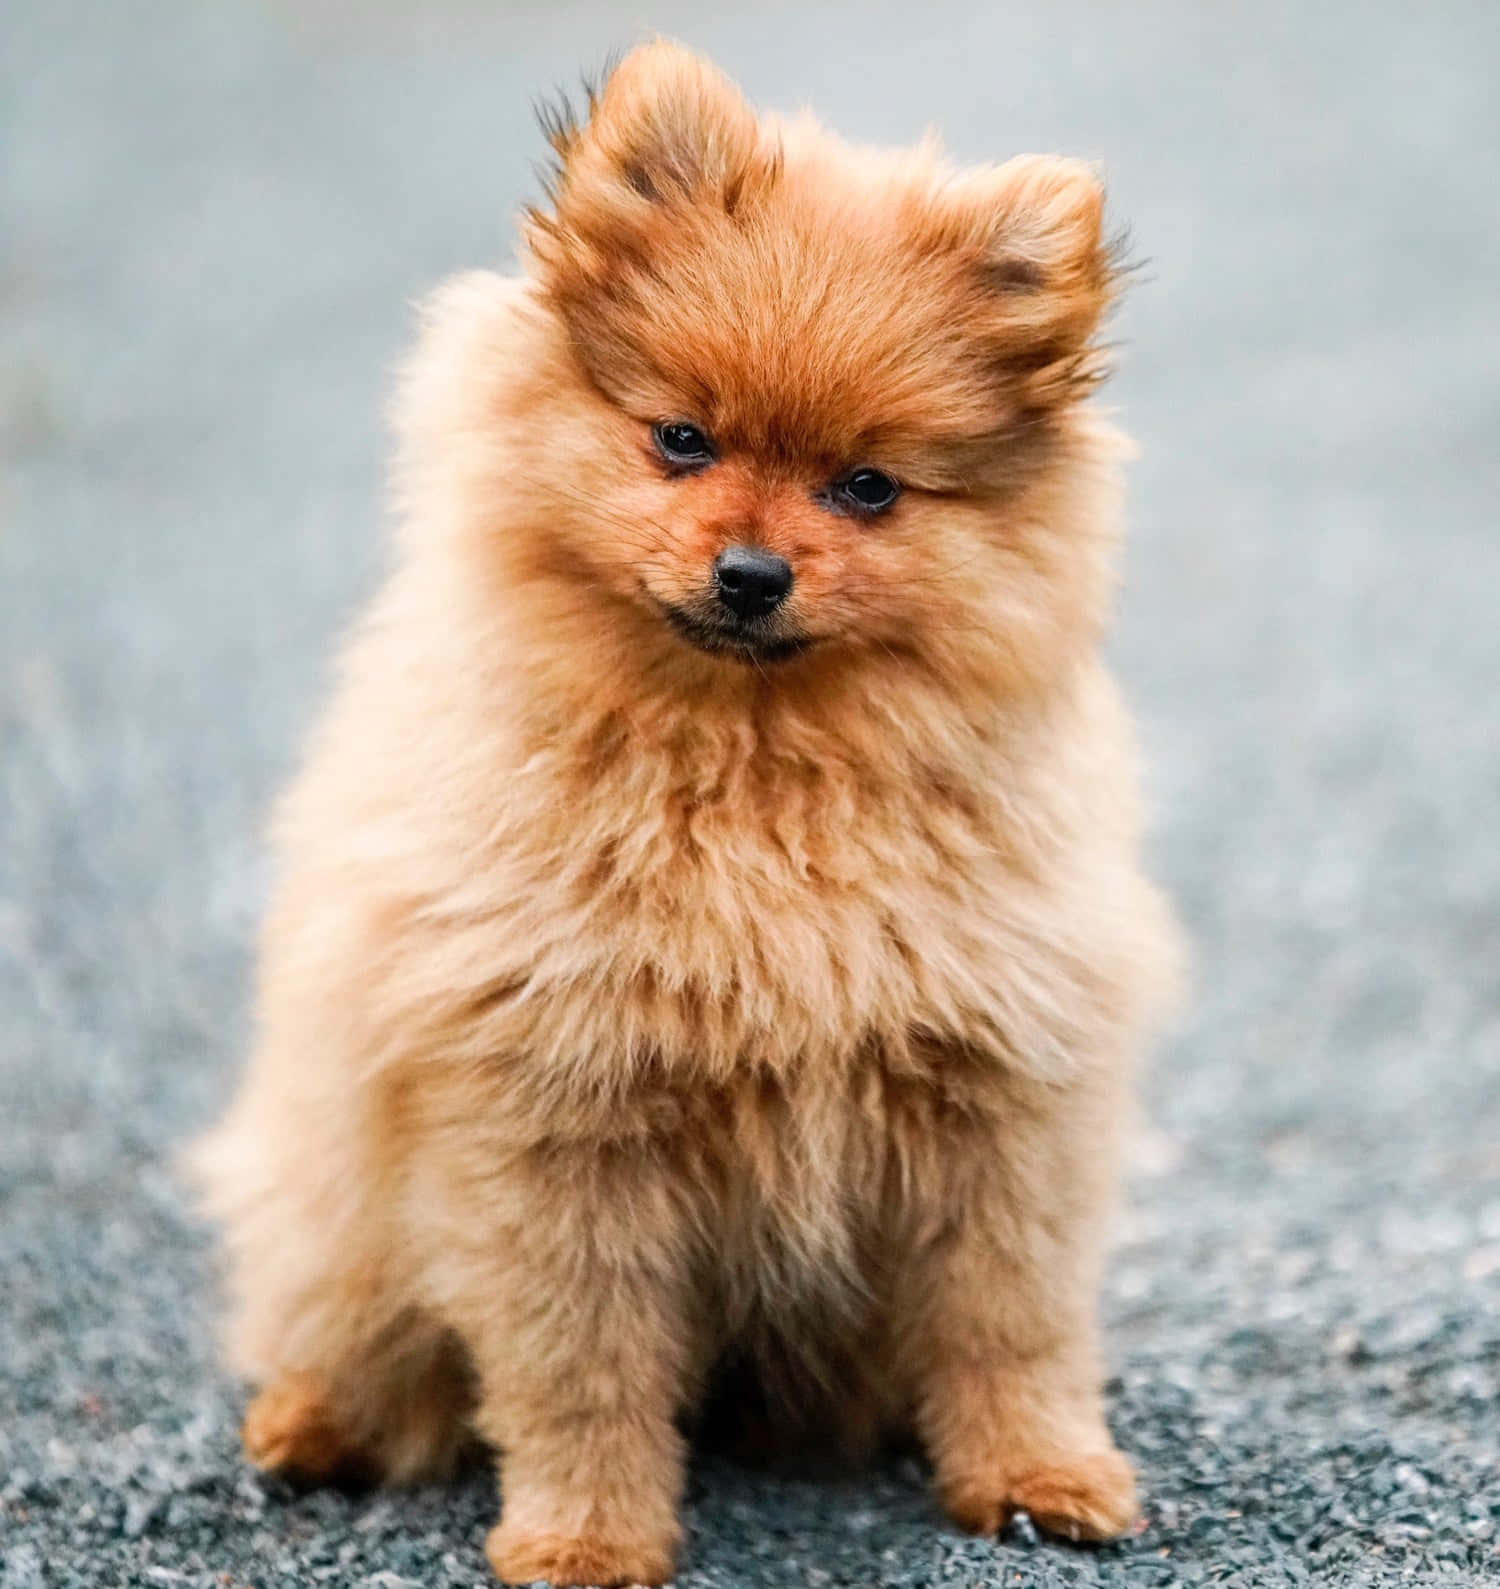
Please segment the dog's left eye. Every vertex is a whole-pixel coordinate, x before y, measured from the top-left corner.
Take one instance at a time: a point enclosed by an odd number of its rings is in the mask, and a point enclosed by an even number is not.
[[[860,468],[837,483],[834,488],[834,496],[855,511],[866,513],[879,513],[889,508],[900,494],[900,486],[886,474],[871,468]]]

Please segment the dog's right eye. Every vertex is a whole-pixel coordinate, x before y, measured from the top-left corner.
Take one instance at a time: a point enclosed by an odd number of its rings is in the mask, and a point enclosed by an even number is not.
[[[652,433],[657,449],[668,462],[685,465],[702,465],[713,460],[714,454],[712,443],[704,432],[689,422],[658,422],[653,426]]]

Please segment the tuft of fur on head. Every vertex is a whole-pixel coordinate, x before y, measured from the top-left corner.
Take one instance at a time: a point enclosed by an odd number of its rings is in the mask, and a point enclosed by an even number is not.
[[[929,352],[935,373],[956,383],[932,393],[933,409],[951,408],[954,435],[978,441],[1003,433],[1015,410],[1031,414],[1077,397],[1106,373],[1093,338],[1118,283],[1118,249],[1102,236],[1103,191],[1094,170],[1078,160],[1023,155],[1000,166],[955,173],[944,165],[933,138],[908,154],[851,149],[809,121],[759,123],[737,88],[706,62],[669,43],[634,51],[588,98],[588,118],[580,125],[566,102],[542,119],[558,163],[548,188],[552,206],[528,211],[528,238],[543,281],[603,389],[628,388],[647,373],[705,386],[710,375],[694,358],[701,351],[723,352],[723,329],[705,345],[697,335],[706,316],[722,316],[743,333],[731,355],[767,399],[776,388],[774,366],[792,328],[775,317],[792,311],[811,336],[834,330],[845,345],[830,376],[875,378]],[[885,335],[850,336],[884,307],[903,311]],[[867,294],[866,314],[845,317],[860,293]]]

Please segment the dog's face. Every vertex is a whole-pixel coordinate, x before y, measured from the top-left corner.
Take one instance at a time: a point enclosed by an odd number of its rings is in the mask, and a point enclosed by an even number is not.
[[[551,209],[531,213],[528,240],[543,300],[565,327],[583,386],[569,415],[558,520],[572,559],[614,594],[651,611],[672,641],[738,661],[784,662],[816,649],[954,644],[1005,624],[1007,609],[1035,609],[1041,557],[1023,505],[1027,489],[1065,444],[1066,416],[1100,373],[1091,341],[1113,285],[1095,176],[1080,164],[1036,157],[954,176],[927,147],[901,155],[852,150],[809,123],[760,123],[728,81],[686,51],[662,43],[637,50],[612,74],[583,127],[561,118],[551,129],[559,163]]]

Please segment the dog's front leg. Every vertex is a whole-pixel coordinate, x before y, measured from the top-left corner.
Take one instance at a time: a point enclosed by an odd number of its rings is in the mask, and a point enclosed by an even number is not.
[[[1018,1509],[1026,1509],[1040,1527],[1073,1539],[1099,1540],[1122,1534],[1137,1516],[1132,1467],[1114,1447],[1103,1414],[1095,1310],[1099,1250],[1114,1187],[1117,1147],[1129,1110],[1121,1077],[1099,1074],[1056,1086],[1017,1079],[999,1084],[988,1126],[970,1122],[954,1139],[946,1165],[937,1235],[912,1256],[897,1312],[903,1358],[911,1374],[920,1433],[932,1458],[942,1503],[957,1522],[973,1531],[994,1532]]]
[[[440,1275],[443,1309],[467,1342],[480,1377],[478,1427],[499,1453],[502,1513],[486,1544],[490,1563],[503,1582],[572,1585],[659,1584],[671,1576],[680,1533],[677,1517],[685,1455],[674,1417],[694,1393],[699,1368],[698,1331],[689,1279],[689,1222],[681,1189],[649,1146],[611,1142],[533,1148],[466,1183],[468,1208],[455,1210],[453,1246],[462,1245],[465,1259]],[[472,1238],[476,1230],[487,1232],[481,1248]]]

